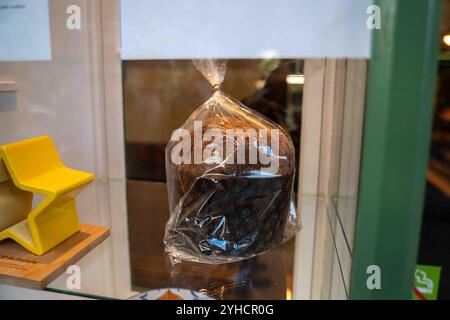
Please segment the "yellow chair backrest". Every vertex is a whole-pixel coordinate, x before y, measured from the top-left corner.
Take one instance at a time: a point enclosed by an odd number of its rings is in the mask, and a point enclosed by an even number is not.
[[[2,147],[8,160],[12,163],[11,169],[14,175],[21,181],[25,181],[53,170],[63,167],[63,163],[60,159],[51,137],[45,136],[14,143]]]

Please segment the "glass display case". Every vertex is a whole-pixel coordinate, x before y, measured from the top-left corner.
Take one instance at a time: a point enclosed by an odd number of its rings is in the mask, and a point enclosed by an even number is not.
[[[34,25],[36,29],[47,26],[40,36],[51,35],[47,55],[44,47],[41,56],[0,58],[0,145],[42,135],[51,135],[65,165],[96,174],[96,179],[77,199],[80,223],[109,226],[110,237],[76,263],[78,274],[69,268],[40,292],[0,285],[0,298],[17,295],[62,294],[80,298],[127,299],[150,290],[164,288],[180,288],[192,290],[216,299],[345,299],[362,297],[352,293],[353,284],[364,278],[367,265],[364,252],[377,249],[364,247],[361,243],[376,244],[380,241],[367,216],[370,167],[364,166],[369,150],[373,145],[382,156],[390,152],[375,142],[367,144],[377,134],[373,122],[378,120],[381,126],[389,126],[389,115],[374,113],[376,89],[373,80],[382,81],[384,75],[369,74],[371,35],[366,26],[366,11],[371,1],[345,1],[333,4],[287,1],[287,5],[306,9],[296,13],[273,1],[267,1],[264,6],[233,1],[226,5],[216,1],[202,12],[196,0],[184,5],[179,0],[175,9],[160,2],[118,1],[114,0],[39,1],[48,11],[47,20],[41,15]],[[228,67],[222,90],[280,125],[292,138],[296,154],[294,198],[303,228],[289,241],[259,256],[238,262],[218,265],[184,262],[173,265],[164,249],[164,233],[169,214],[165,164],[165,147],[173,130],[181,126],[188,116],[211,95],[212,90],[190,61],[209,57],[227,59]],[[332,34],[329,29],[333,19],[344,19],[349,23]],[[208,17],[218,6],[223,10],[213,22]],[[223,26],[231,14],[236,15],[236,25]],[[244,18],[252,12],[256,13],[247,25]],[[373,50],[380,51],[376,44],[382,36],[376,36]],[[280,15],[275,18],[268,14],[269,8]],[[195,21],[187,25],[185,12]],[[418,54],[417,61],[423,62],[427,58]],[[35,197],[33,207],[43,200]],[[363,13],[359,15],[348,14],[351,10]],[[323,20],[315,22],[319,12]],[[360,192],[367,198],[361,203]],[[359,238],[365,231],[367,239]]]

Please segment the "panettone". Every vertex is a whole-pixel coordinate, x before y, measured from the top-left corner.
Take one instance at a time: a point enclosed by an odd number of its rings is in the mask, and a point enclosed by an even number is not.
[[[241,104],[221,91],[217,89],[211,98],[191,115],[182,127],[185,133],[184,139],[190,142],[189,148],[183,150],[185,162],[173,161],[173,153],[181,140],[175,139],[170,141],[166,148],[166,169],[171,215],[167,224],[165,239],[166,249],[171,257],[186,260],[213,263],[221,263],[235,261],[251,257],[278,245],[291,236],[285,233],[287,223],[294,224],[294,230],[298,221],[291,198],[295,173],[295,152],[291,138],[283,129],[263,116]],[[217,146],[219,141],[204,138],[210,130],[221,133],[220,140],[223,152],[210,158],[202,158],[200,162],[194,162],[194,153],[200,149],[194,143],[199,141],[202,152],[212,145]],[[275,170],[266,170],[271,165],[260,161],[249,161],[252,147],[258,156],[265,155],[267,159],[276,160]],[[245,150],[245,163],[237,161],[239,152]],[[230,150],[224,148],[231,145],[235,147]],[[234,161],[227,161],[231,154]],[[226,135],[233,131],[233,136]],[[251,131],[257,135],[250,135]]]

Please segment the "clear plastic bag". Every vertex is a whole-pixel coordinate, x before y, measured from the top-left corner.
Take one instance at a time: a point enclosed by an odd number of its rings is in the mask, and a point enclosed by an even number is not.
[[[164,243],[173,263],[183,260],[214,264],[233,262],[253,257],[279,245],[293,236],[301,227],[300,219],[296,211],[292,198],[295,170],[295,150],[290,136],[279,126],[257,112],[246,107],[220,90],[226,69],[226,62],[221,60],[194,61],[194,65],[212,85],[214,92],[208,100],[191,114],[182,127],[174,131],[166,148],[166,170],[170,209],[171,214],[166,229]]]

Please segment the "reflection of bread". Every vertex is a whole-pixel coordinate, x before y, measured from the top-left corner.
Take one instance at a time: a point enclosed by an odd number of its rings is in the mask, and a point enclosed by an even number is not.
[[[216,129],[223,133],[223,146],[227,145],[225,130],[234,129],[235,134],[244,134],[247,163],[249,151],[248,135],[244,132],[249,129],[260,130],[267,130],[267,145],[271,148],[270,130],[279,129],[279,168],[275,175],[263,175],[261,169],[268,166],[258,164],[223,164],[219,165],[212,163],[190,164],[173,164],[170,159],[171,150],[177,142],[169,142],[166,151],[166,166],[172,217],[169,222],[165,239],[170,251],[180,251],[200,259],[211,256],[222,258],[237,257],[246,257],[266,251],[282,241],[286,222],[289,215],[292,188],[295,171],[295,153],[291,138],[278,126],[262,116],[244,107],[226,105],[227,115],[212,110],[208,115],[200,114],[207,109],[199,108],[183,126],[191,132],[191,156],[194,152],[193,120],[202,120],[202,136],[207,129]],[[203,141],[203,150],[211,141]],[[235,149],[234,159],[236,163],[237,155]]]
[[[167,290],[163,295],[157,298],[157,300],[184,300],[181,296],[174,294],[169,290]]]

